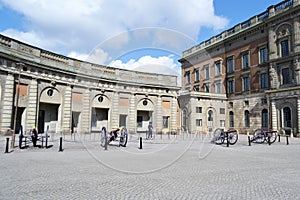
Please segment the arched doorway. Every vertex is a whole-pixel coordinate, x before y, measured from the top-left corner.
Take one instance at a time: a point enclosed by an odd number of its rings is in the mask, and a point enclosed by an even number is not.
[[[101,95],[103,94],[95,96],[95,97],[92,102],[91,121],[91,130],[92,132],[97,131],[99,131],[103,128],[101,127],[106,127],[107,130],[110,130],[111,128],[108,120],[110,116],[109,112],[111,107],[111,102],[109,98],[105,95]]]
[[[39,133],[44,133],[49,127],[49,131],[53,132],[57,132],[60,128],[61,116],[60,118],[61,112],[61,106],[62,98],[60,93],[57,89],[52,87],[48,87],[43,90],[40,97],[39,107],[38,116],[38,126],[37,128]]]
[[[138,102],[137,109],[137,116],[136,120],[137,124],[136,123],[137,128],[137,132],[145,132],[148,128],[149,123],[152,122],[153,125],[156,126],[156,123],[153,122],[154,105],[151,100],[147,98],[143,98]]]

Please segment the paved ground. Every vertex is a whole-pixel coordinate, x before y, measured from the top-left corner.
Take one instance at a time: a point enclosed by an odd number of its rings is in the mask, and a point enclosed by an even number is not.
[[[63,142],[63,152],[59,152],[59,141],[57,136],[49,144],[54,145],[50,148],[35,148],[31,147],[24,149],[15,148],[11,153],[4,154],[6,136],[0,138],[0,175],[1,179],[0,186],[0,199],[147,199],[300,199],[300,138],[290,138],[290,144],[286,145],[284,138],[270,146],[266,144],[261,145],[257,144],[248,147],[247,136],[240,136],[238,143],[229,147],[212,145],[209,138],[204,135],[171,137],[158,137],[154,140],[143,141],[143,149],[139,149],[138,136],[132,136],[126,148],[109,146],[107,152],[98,145],[99,135],[86,135],[73,138],[66,136]]]

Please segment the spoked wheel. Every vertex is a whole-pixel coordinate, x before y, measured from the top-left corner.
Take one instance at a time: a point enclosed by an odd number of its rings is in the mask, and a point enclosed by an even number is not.
[[[119,144],[119,146],[126,147],[127,143],[128,137],[127,129],[126,128],[122,128],[121,131],[120,139]]]
[[[105,127],[103,127],[101,132],[101,136],[100,145],[103,147],[105,147],[107,140],[107,131]]]
[[[253,142],[259,143],[260,144],[264,142],[265,140],[266,139],[264,134],[262,130],[260,129],[256,129],[254,132],[253,136],[254,140]]]
[[[238,140],[238,133],[234,132],[230,133],[228,133],[228,137],[229,143],[230,145],[234,145]]]
[[[274,131],[274,133],[271,129],[270,131],[271,132],[266,135],[269,137],[270,137],[270,143],[274,143],[276,141],[277,137],[277,132]]]
[[[223,130],[219,128],[217,129],[216,129],[214,133],[214,137],[213,141],[214,143],[219,145],[224,143],[225,138],[223,132]]]

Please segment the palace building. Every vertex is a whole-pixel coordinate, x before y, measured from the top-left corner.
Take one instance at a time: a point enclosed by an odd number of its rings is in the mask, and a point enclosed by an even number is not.
[[[77,132],[86,133],[101,130],[103,126],[109,130],[114,128],[125,126],[131,134],[146,130],[151,121],[155,131],[164,133],[177,131],[179,109],[177,101],[177,93],[179,89],[176,76],[158,74],[124,70],[73,59],[29,45],[0,34],[0,129],[3,133],[13,129],[17,134],[22,124],[24,132],[35,126],[40,133],[47,131],[58,133],[66,132],[71,133]]]
[[[258,128],[284,129],[288,133],[295,135],[300,134],[300,0],[287,0],[275,5],[271,6],[265,11],[244,21],[225,31],[184,51],[180,61],[182,65],[182,89],[178,98],[182,115],[181,123],[183,128],[190,131],[209,131],[219,127],[224,128],[237,128],[243,133],[251,133]]]

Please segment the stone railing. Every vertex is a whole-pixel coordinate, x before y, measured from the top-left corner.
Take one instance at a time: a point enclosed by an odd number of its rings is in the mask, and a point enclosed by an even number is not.
[[[275,5],[271,6],[265,11],[229,29],[216,36],[214,36],[208,40],[205,41],[200,43],[201,44],[196,45],[191,48],[187,50],[183,51],[183,57],[189,56],[195,52],[208,47],[235,34],[235,33],[248,29],[248,28],[253,26],[262,21],[281,13],[287,10],[300,4],[299,0],[287,0]]]

